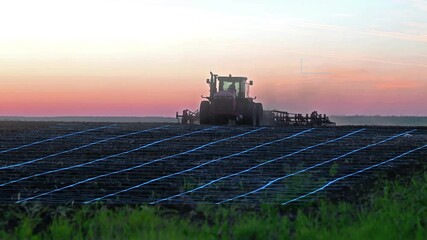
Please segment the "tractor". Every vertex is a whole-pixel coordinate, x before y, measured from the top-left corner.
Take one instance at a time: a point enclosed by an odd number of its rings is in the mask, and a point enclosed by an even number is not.
[[[248,81],[248,77],[236,77],[231,75],[227,76],[219,76],[210,72],[210,79],[206,79],[206,83],[210,85],[210,93],[208,97],[201,96],[206,100],[201,102],[199,110],[193,111],[186,109],[181,116],[177,111],[176,118],[183,124],[193,124],[197,122],[201,124],[209,124],[222,125],[232,123],[243,125],[249,125],[258,126],[262,125],[275,126],[335,126],[334,122],[330,121],[328,117],[324,114],[319,114],[316,110],[310,114],[290,113],[286,111],[272,110],[263,110],[263,104],[254,102],[255,98],[249,97],[249,87],[253,85],[253,80]]]
[[[227,76],[219,76],[210,72],[210,79],[205,80],[210,87],[210,95],[207,97],[201,97],[207,99],[200,103],[199,118],[200,124],[227,124],[230,122],[235,122],[236,124],[260,126],[263,118],[263,107],[261,103],[254,102],[255,98],[249,97],[249,87],[253,85],[253,81],[248,81],[248,77],[236,77],[231,75]]]

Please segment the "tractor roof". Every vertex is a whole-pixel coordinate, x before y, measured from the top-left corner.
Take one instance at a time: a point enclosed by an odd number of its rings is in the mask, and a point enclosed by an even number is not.
[[[241,77],[227,76],[219,76],[218,79],[220,81],[245,81],[249,78],[245,77]]]

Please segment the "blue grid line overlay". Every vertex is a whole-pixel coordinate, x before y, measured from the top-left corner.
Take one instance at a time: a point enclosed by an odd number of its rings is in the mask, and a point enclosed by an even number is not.
[[[222,204],[240,198],[250,195],[265,189],[266,188],[276,182],[286,178],[309,170],[327,163],[340,159],[352,154],[366,149],[386,142],[402,136],[413,132],[417,130],[413,130],[398,134],[381,141],[371,144],[365,146],[351,151],[334,158],[315,165],[301,170],[294,173],[283,176],[284,177],[277,178],[269,182],[261,187],[249,192],[230,198],[229,198],[217,203],[218,204]]]
[[[20,200],[15,203],[25,202],[39,197],[47,195],[69,188],[97,179],[108,176],[124,172],[133,170],[156,162],[161,161],[196,151],[208,146],[238,137],[255,132],[265,129],[265,127],[263,127],[237,135],[219,140],[205,144],[187,151],[172,155],[150,161],[149,162],[132,167],[100,175],[83,180],[70,185],[65,186],[60,188],[31,197]],[[179,135],[179,137],[186,136],[197,133],[218,128],[219,127],[209,127],[211,128],[201,130],[186,134]],[[132,152],[142,149],[140,148],[142,147],[127,151],[123,153],[113,155],[109,157],[111,158],[112,156],[116,157]],[[158,141],[154,142],[157,143],[162,142],[166,140],[176,139],[178,136]],[[148,144],[150,146],[154,144]],[[79,165],[75,165],[74,167]],[[84,164],[79,164],[82,165]]]
[[[110,128],[117,125],[118,124],[114,124],[110,125],[96,128],[89,129],[81,131],[70,133],[63,135],[47,139],[42,140],[27,144],[19,146],[4,150],[0,150],[0,154],[9,152],[21,149],[27,147],[32,146],[43,143],[56,140],[59,139],[68,137],[84,133],[94,131],[103,129]]]
[[[329,186],[335,183],[344,179],[361,173],[376,167],[389,163],[407,155],[419,150],[423,149],[427,147],[427,143],[426,145],[410,150],[404,153],[392,158],[387,160],[370,166],[352,173],[335,179],[327,183],[321,187],[315,190],[283,203],[282,204],[282,205],[286,205],[299,200],[308,196],[314,194],[323,190]]]

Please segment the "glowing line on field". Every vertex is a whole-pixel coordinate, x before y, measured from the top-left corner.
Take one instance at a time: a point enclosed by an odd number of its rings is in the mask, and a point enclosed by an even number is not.
[[[194,167],[181,171],[171,174],[156,178],[151,180],[129,188],[110,194],[84,202],[85,203],[90,203],[96,201],[97,201],[125,192],[135,189],[147,184],[167,178],[188,172],[209,164],[222,160],[236,156],[243,154],[263,146],[265,146],[294,137],[313,130],[314,128],[306,130],[305,130],[299,133],[277,140],[262,144],[243,151],[241,152],[222,157],[212,160],[209,161]]]
[[[412,130],[402,133],[398,134],[381,141],[371,144],[365,146],[351,151],[349,152],[339,156],[326,161],[301,170],[294,173],[289,174],[275,179],[269,182],[261,187],[249,192],[230,198],[227,199],[217,203],[215,204],[220,204],[244,197],[248,195],[253,194],[266,188],[276,182],[291,176],[293,176],[311,169],[316,167],[345,157],[349,155],[366,149],[383,143],[412,132],[416,131],[417,130]]]
[[[201,146],[184,152],[177,154],[172,155],[158,159],[152,161],[150,162],[155,162],[175,157],[193,152],[200,149],[217,143],[227,141],[236,138],[256,132],[265,129],[265,127],[263,127],[254,130],[223,139],[205,144]],[[118,192],[106,195],[102,197],[97,198],[84,202],[85,204],[101,200],[108,197],[124,192],[125,192],[130,190],[134,188],[130,188],[128,189],[122,190]],[[123,169],[127,171],[131,170],[137,167],[141,167],[140,166],[132,167],[133,168]],[[122,172],[124,170],[122,170],[118,172]],[[141,165],[145,165],[147,164],[143,164]]]
[[[163,126],[134,132],[113,137],[94,142],[78,147],[61,152],[53,154],[40,158],[18,164],[10,165],[9,166],[0,168],[0,170],[2,170],[6,168],[10,168],[15,167],[19,165],[20,166],[38,161],[40,161],[51,157],[55,157],[63,154],[72,152],[98,144],[114,140],[121,138],[139,134],[168,127],[170,125],[167,125]],[[37,174],[10,181],[5,183],[0,184],[0,188],[1,187],[14,183],[29,179],[35,177],[43,175],[48,174],[48,172],[44,172],[44,173]]]
[[[27,179],[48,174],[72,169],[92,164],[101,161],[131,153],[160,143],[175,139],[187,136],[206,131],[211,130],[216,128],[218,127],[211,127],[205,129],[199,130],[192,132],[171,137],[155,141],[141,146],[127,151],[111,155],[101,158],[84,163],[71,166],[57,169],[37,174],[27,177],[24,178]]]
[[[307,150],[323,145],[340,140],[344,138],[355,134],[365,130],[366,129],[360,129],[353,132],[347,134],[338,138],[334,139],[314,145],[283,156],[273,159],[267,161],[252,167],[233,174],[227,175],[211,181],[198,187],[179,194],[174,195],[170,197],[161,199],[153,202],[150,204],[155,204],[164,201],[190,193],[191,193],[204,188],[215,183],[231,177],[233,177],[243,173],[248,172],[263,165],[288,157]]]
[[[368,167],[344,176],[338,178],[331,181],[319,188],[313,191],[283,203],[282,204],[282,205],[286,205],[292,202],[294,202],[313,194],[323,190],[327,187],[339,181],[344,179],[358,174],[376,167],[383,165],[400,158],[414,152],[427,147],[427,143],[426,145],[413,149],[397,156],[385,161],[372,165]]]
[[[133,167],[120,170],[100,175],[83,180],[51,191],[47,192],[31,197],[17,201],[16,203],[20,203],[57,192],[66,189],[100,178],[116,174],[132,170],[142,167],[146,165],[161,161],[166,159],[193,152],[208,146],[222,141],[236,137],[236,136],[231,137],[219,140],[205,144],[187,151],[180,153],[157,159]],[[145,145],[141,147],[107,157],[102,159],[120,156],[133,152],[137,151],[143,148],[162,142],[174,139],[181,137],[190,135],[218,128],[218,127],[214,126],[209,128],[189,133],[169,138],[157,141],[153,143]],[[237,136],[242,135],[248,134],[254,132],[264,129],[265,127],[259,128],[246,133],[237,135]],[[70,167],[65,170],[71,169]],[[83,163],[79,165],[84,165]]]
[[[80,131],[63,135],[47,139],[38,141],[28,144],[23,145],[16,147],[4,150],[0,150],[0,154],[9,152],[21,149],[27,147],[39,144],[46,142],[55,140],[63,138],[80,134],[93,131],[99,130],[101,129],[110,128],[117,125],[118,124],[114,124],[112,125],[106,126],[90,129],[82,131]]]

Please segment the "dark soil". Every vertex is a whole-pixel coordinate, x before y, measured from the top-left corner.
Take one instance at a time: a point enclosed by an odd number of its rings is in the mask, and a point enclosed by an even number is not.
[[[0,167],[37,160],[31,164],[0,170],[0,184],[9,183],[0,187],[0,203],[8,204],[54,190],[64,188],[63,190],[35,198],[30,201],[46,204],[77,204],[123,190],[144,183],[145,185],[104,199],[103,202],[109,204],[131,204],[148,203],[193,189],[210,181],[247,169],[256,165],[276,158],[276,160],[247,172],[222,180],[197,191],[166,201],[161,204],[180,204],[178,211],[191,211],[194,204],[205,203],[215,203],[254,190],[277,178],[329,160],[358,148],[380,141],[397,134],[416,129],[417,131],[394,139],[274,183],[263,190],[231,202],[257,205],[264,203],[281,203],[319,188],[329,181],[386,160],[413,149],[427,144],[427,127],[367,127],[364,131],[338,141],[306,150],[297,154],[293,153],[302,149],[333,139],[362,128],[357,126],[322,127],[301,135],[201,166],[197,166],[219,158],[235,154],[265,143],[290,136],[307,129],[300,127],[270,127],[239,137],[223,141],[194,150],[202,145],[252,131],[256,129],[252,127],[232,127],[224,126],[214,129],[179,137],[178,136],[206,129],[211,126],[187,126],[172,124],[168,127],[120,138],[61,154],[59,153],[98,141],[137,131],[159,127],[165,125],[157,123],[119,123],[115,126],[49,141],[0,154]],[[427,148],[360,175],[343,180],[329,187],[320,194],[315,194],[303,200],[309,200],[325,195],[332,199],[352,199],[358,197],[356,193],[370,188],[375,179],[398,175],[410,174],[410,169],[425,166]],[[71,133],[113,124],[110,123],[13,122],[0,122],[0,151],[42,140]],[[46,172],[93,161],[97,161],[81,167],[45,174]],[[182,173],[148,183],[146,182],[178,172]],[[110,173],[131,167],[135,169],[115,174]],[[35,175],[41,175],[13,182],[12,181]],[[142,146],[147,146],[137,151],[127,152]],[[181,153],[194,149],[185,155]],[[73,187],[66,187],[82,181]],[[97,177],[104,174],[110,174],[104,177]],[[182,172],[194,167],[192,171]],[[43,158],[57,153],[53,157]]]

